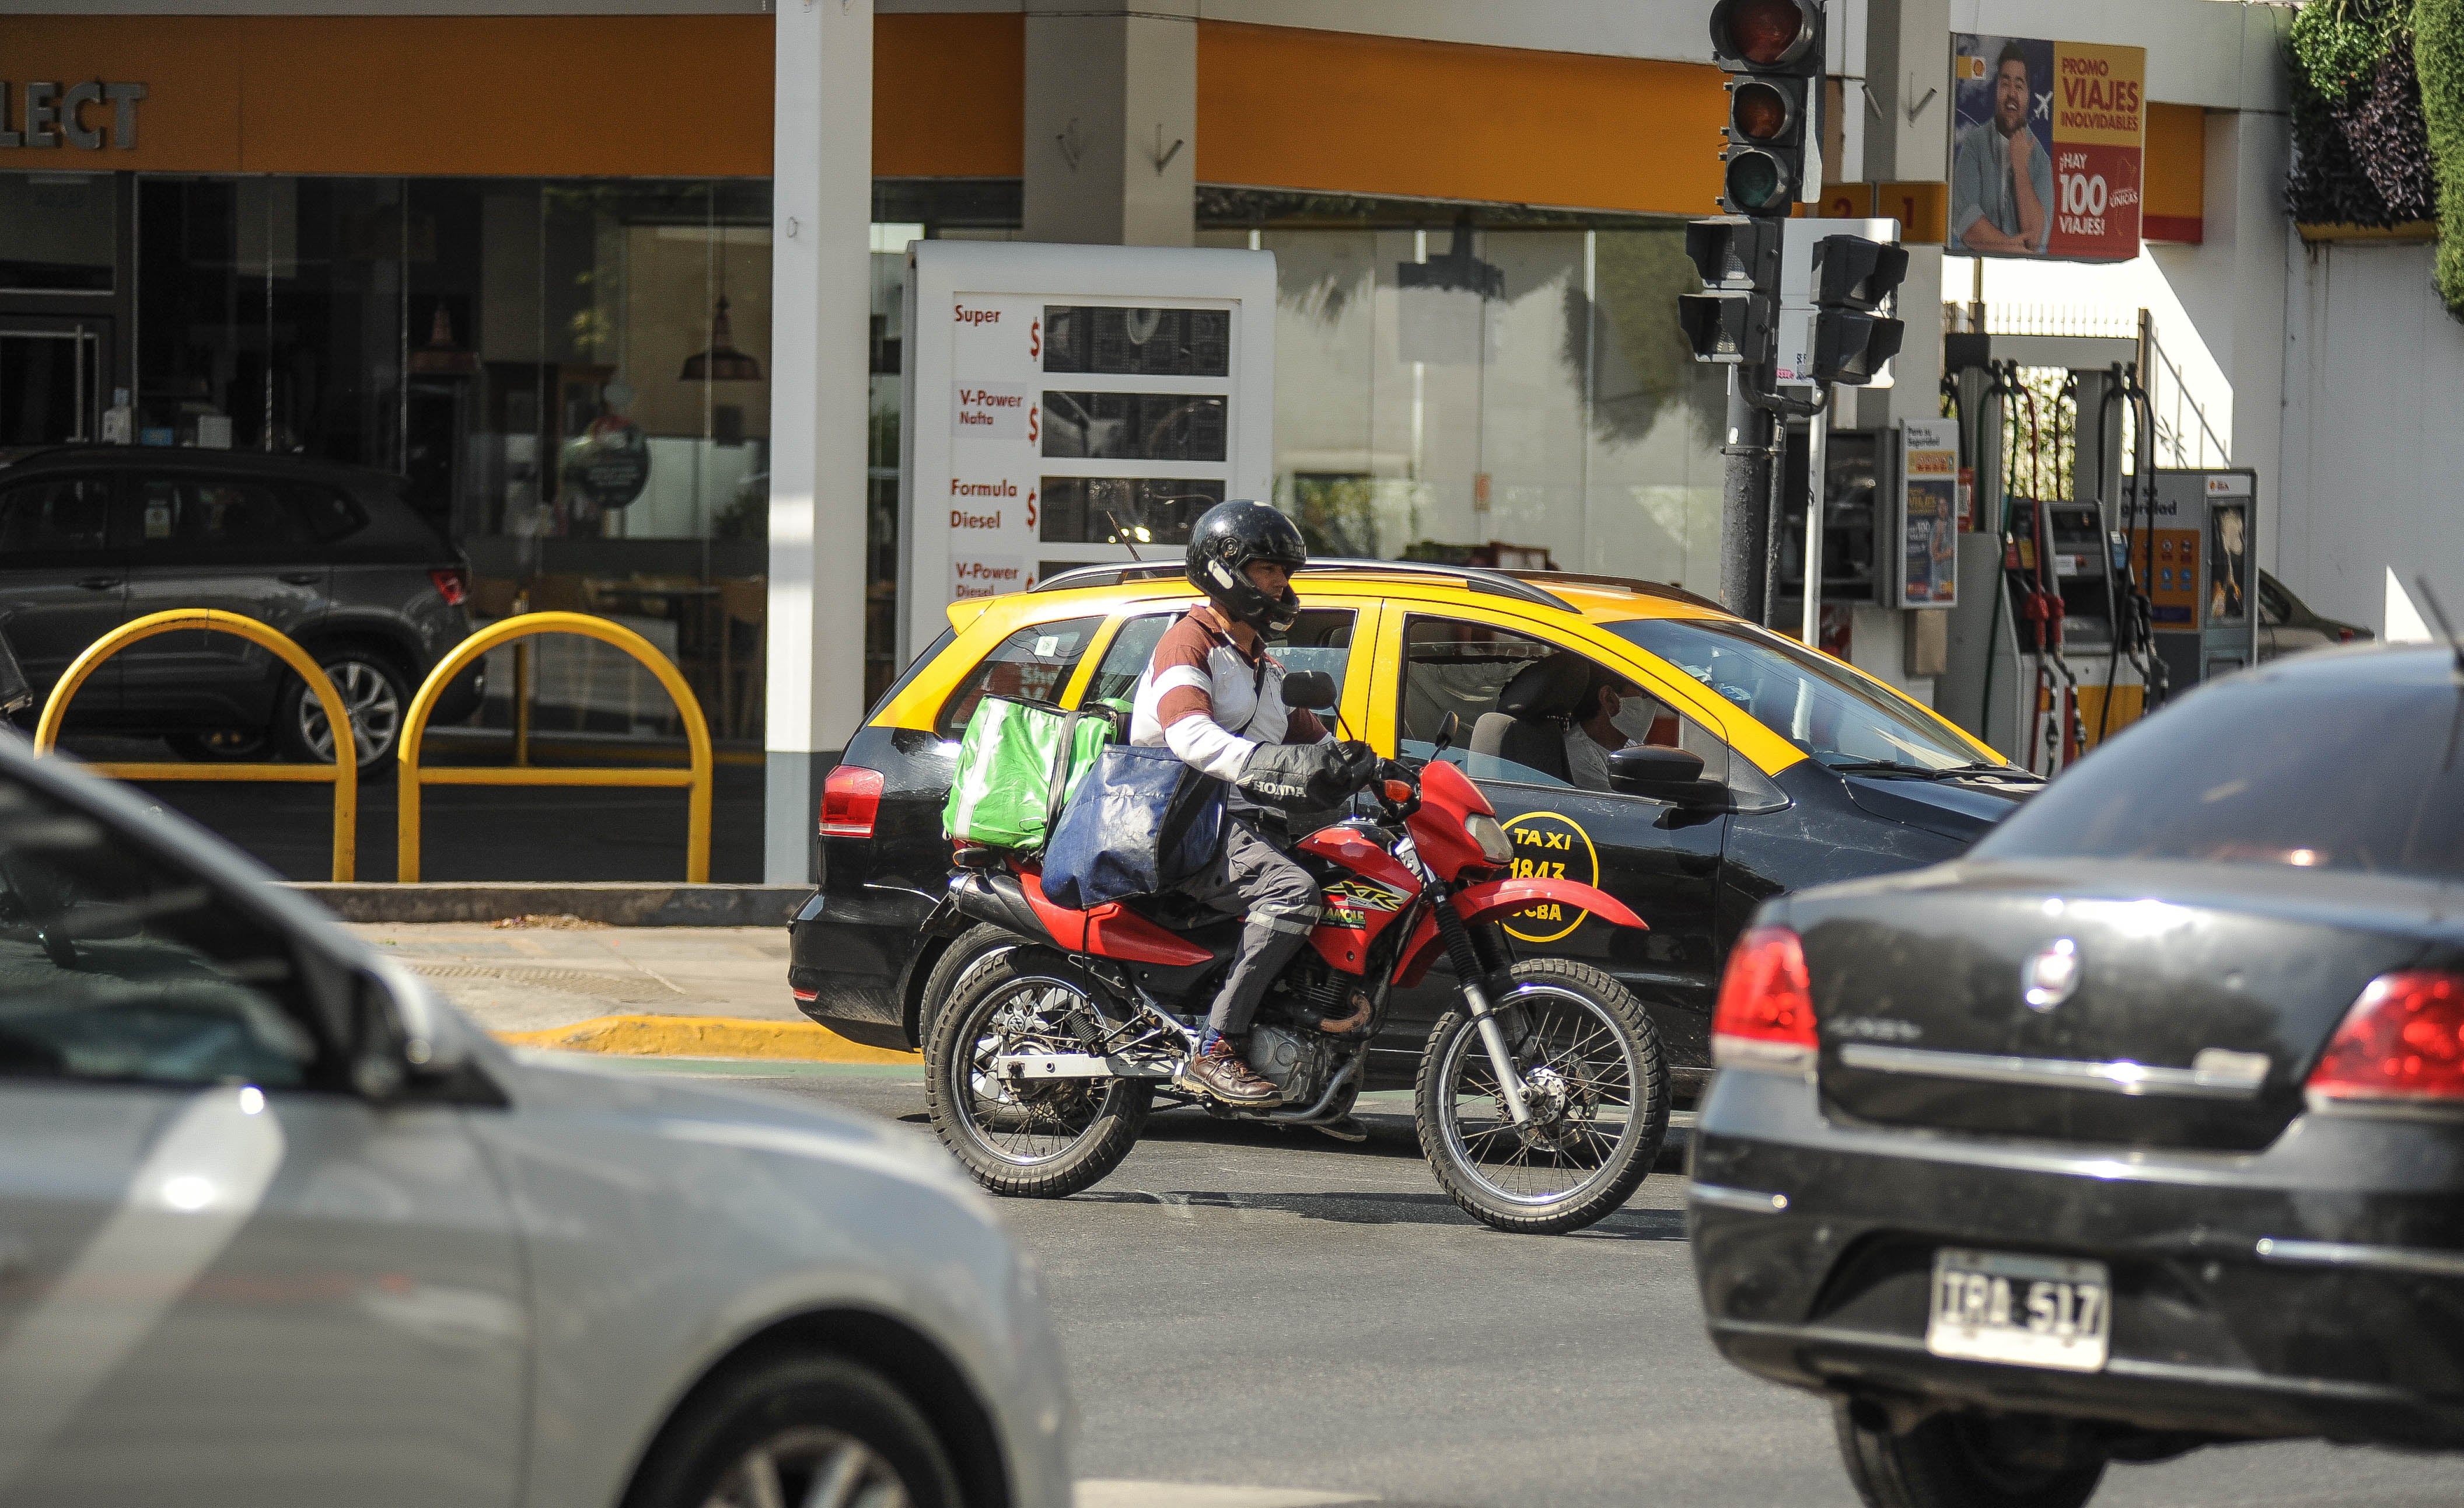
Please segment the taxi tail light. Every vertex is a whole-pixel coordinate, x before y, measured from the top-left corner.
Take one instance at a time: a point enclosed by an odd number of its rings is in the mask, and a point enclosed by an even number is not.
[[[2464,1105],[2464,973],[2410,969],[2383,975],[2371,981],[2349,1009],[2305,1084],[2311,1101],[2385,1101]]]
[[[1808,972],[1800,937],[1788,927],[1765,926],[1750,928],[1736,944],[1727,961],[1712,1024],[1713,1059],[1721,1067],[1805,1073],[1813,1070],[1818,1046]]]
[[[842,764],[832,768],[826,776],[819,823],[820,836],[868,838],[873,835],[877,811],[885,782],[881,771]]]

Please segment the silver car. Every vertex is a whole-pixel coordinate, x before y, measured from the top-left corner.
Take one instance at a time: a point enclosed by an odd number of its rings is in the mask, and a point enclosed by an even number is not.
[[[885,1126],[788,1102],[510,1053],[253,864],[186,823],[0,737],[0,1502],[6,1504],[496,1505],[654,1508],[846,1503],[879,1508],[1064,1508],[1070,1413],[1036,1275],[972,1185],[937,1150]]]

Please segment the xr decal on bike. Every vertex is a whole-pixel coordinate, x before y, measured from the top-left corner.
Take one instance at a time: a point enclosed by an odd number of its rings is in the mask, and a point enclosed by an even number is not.
[[[1597,853],[1583,827],[1560,813],[1537,810],[1503,822],[1515,849],[1509,871],[1514,877],[1570,878],[1595,887],[1599,881]],[[1508,935],[1523,942],[1550,943],[1569,936],[1591,913],[1569,907],[1558,901],[1543,901],[1510,915],[1503,923]]]
[[[1353,930],[1366,930],[1370,912],[1395,912],[1403,904],[1405,898],[1385,887],[1362,880],[1353,879],[1338,882],[1324,891],[1327,924]]]

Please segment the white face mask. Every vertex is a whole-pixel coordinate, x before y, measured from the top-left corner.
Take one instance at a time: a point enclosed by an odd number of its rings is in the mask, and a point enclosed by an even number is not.
[[[1655,699],[1645,695],[1637,694],[1622,697],[1620,709],[1611,720],[1612,724],[1630,742],[1640,743],[1647,739],[1653,724],[1663,710]]]

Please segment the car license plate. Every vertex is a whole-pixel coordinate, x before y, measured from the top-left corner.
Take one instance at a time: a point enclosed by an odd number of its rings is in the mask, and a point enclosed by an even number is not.
[[[2014,1364],[2084,1371],[2101,1370],[2108,1356],[2110,1287],[2104,1263],[1959,1249],[1940,1249],[1934,1262],[1926,1347],[1934,1355]]]

